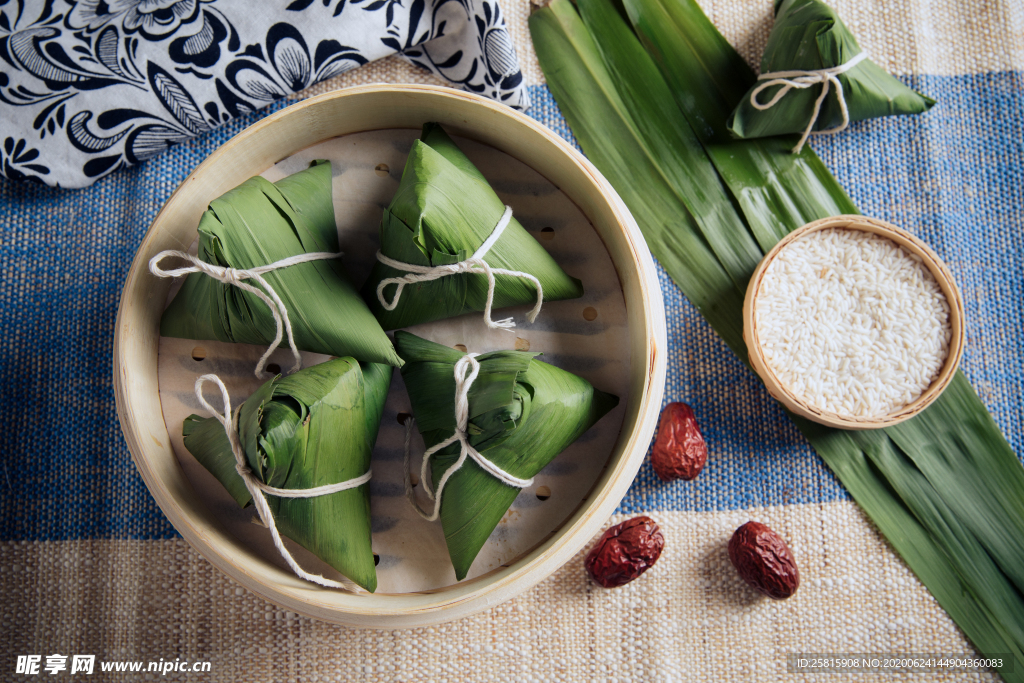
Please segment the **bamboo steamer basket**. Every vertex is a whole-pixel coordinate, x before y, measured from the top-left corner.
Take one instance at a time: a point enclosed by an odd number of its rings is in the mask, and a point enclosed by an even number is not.
[[[965,317],[963,297],[949,269],[925,243],[910,233],[884,221],[859,215],[841,215],[811,222],[787,235],[765,256],[750,279],[746,292],[743,310],[744,337],[751,365],[765,383],[769,393],[794,414],[831,427],[854,430],[874,429],[891,426],[912,418],[930,405],[945,389],[953,378],[961,358],[965,341]],[[755,309],[756,299],[768,267],[786,246],[813,232],[832,228],[843,228],[864,231],[889,239],[911,254],[917,255],[935,279],[949,304],[951,335],[947,357],[938,375],[924,392],[911,403],[884,416],[868,417],[846,416],[824,411],[804,401],[782,382],[765,360],[759,338]]]
[[[452,620],[489,608],[534,586],[569,560],[599,532],[630,486],[645,456],[658,419],[664,387],[667,348],[663,302],[653,259],[637,226],[611,185],[582,155],[551,130],[524,115],[482,97],[443,87],[373,85],[332,92],[301,102],[257,122],[215,151],[180,185],[153,222],[134,259],[121,296],[114,337],[114,381],[117,412],[132,458],[155,500],[177,530],[203,556],[243,586],[286,609],[320,619],[356,627],[418,627]],[[429,120],[441,123],[448,132],[489,145],[525,163],[559,187],[582,211],[601,238],[615,266],[626,304],[630,353],[629,382],[623,426],[603,474],[573,515],[541,544],[488,574],[437,590],[389,595],[355,594],[320,588],[265,560],[232,536],[201,501],[175,456],[161,412],[157,372],[159,321],[172,281],[154,277],[147,269],[148,260],[163,249],[186,249],[195,240],[198,220],[210,201],[291,154],[332,137],[373,130],[420,127]]]

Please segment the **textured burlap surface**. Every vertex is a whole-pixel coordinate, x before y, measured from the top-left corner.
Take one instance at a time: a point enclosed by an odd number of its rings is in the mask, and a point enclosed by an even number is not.
[[[667,549],[657,566],[639,581],[618,590],[603,590],[588,582],[579,556],[522,597],[453,624],[416,630],[351,630],[285,612],[242,589],[201,558],[171,529],[134,470],[115,418],[111,381],[111,332],[121,285],[133,254],[155,213],[192,168],[227,139],[283,102],[182,145],[151,161],[76,192],[0,182],[0,341],[4,390],[0,540],[0,680],[13,680],[17,655],[96,654],[98,678],[145,681],[145,673],[100,674],[100,661],[209,660],[210,673],[166,675],[169,680],[266,681],[270,680],[465,681],[525,680],[694,681],[786,680],[786,654],[795,652],[970,653],[963,635],[887,545],[756,381],[724,347],[667,278],[662,279],[669,319],[670,367],[666,398],[693,404],[711,446],[708,468],[694,483],[661,484],[646,465],[612,522],[643,512],[663,526]],[[1018,453],[1024,440],[1021,293],[1024,289],[1024,167],[1020,148],[1024,133],[1024,7],[1019,3],[887,0],[869,3],[841,0],[835,6],[875,61],[939,102],[923,117],[860,122],[839,136],[811,142],[863,211],[909,228],[930,243],[950,265],[966,296],[969,331],[963,367]],[[724,546],[733,529],[750,518],[768,523],[790,540],[804,579],[794,599],[773,603],[743,586],[729,565]],[[770,1],[719,0],[703,3],[711,18],[747,59],[756,64],[770,28]],[[534,105],[530,114],[564,135],[569,134],[546,88],[529,40],[527,0],[505,0],[504,6]],[[306,95],[365,82],[438,82],[397,59],[387,59],[313,87]],[[990,674],[885,675],[886,680],[988,680]],[[828,680],[863,680],[832,673]]]

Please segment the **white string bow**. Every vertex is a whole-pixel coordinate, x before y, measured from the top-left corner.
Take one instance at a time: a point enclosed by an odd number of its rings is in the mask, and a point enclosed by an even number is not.
[[[488,283],[488,291],[483,318],[488,328],[508,330],[516,325],[511,317],[494,322],[491,317],[496,274],[518,277],[526,279],[533,283],[537,291],[537,302],[526,318],[533,323],[541,309],[543,301],[543,292],[541,283],[535,276],[524,272],[490,267],[483,258],[499,238],[512,218],[512,208],[505,205],[505,210],[496,226],[488,238],[474,253],[469,259],[452,264],[433,266],[424,266],[406,263],[392,259],[378,251],[376,257],[381,263],[397,270],[404,271],[409,274],[399,277],[387,278],[381,281],[377,288],[378,300],[385,310],[391,311],[396,308],[404,288],[408,284],[431,281],[448,276],[463,273],[474,273],[487,275]],[[396,291],[390,303],[385,299],[384,290],[390,284],[396,285]]]
[[[819,116],[822,105],[830,90],[830,86],[834,85],[843,118],[842,124],[832,129],[814,132],[816,134],[834,134],[846,129],[849,123],[849,116],[842,85],[837,76],[851,69],[867,57],[866,52],[861,52],[844,64],[835,67],[809,71],[799,70],[781,71],[762,74],[758,77],[758,81],[765,81],[751,92],[750,101],[752,106],[761,111],[771,108],[793,89],[805,89],[820,83],[823,88],[817,99],[809,122],[798,143],[793,149],[793,153],[799,153],[810,134]],[[756,99],[762,91],[778,85],[782,85],[769,102],[762,104]]]
[[[432,513],[424,512],[416,500],[411,480],[411,442],[414,419],[410,417],[406,419],[405,457],[404,462],[406,495],[417,512],[427,521],[435,521],[439,516],[443,490],[450,477],[461,468],[468,458],[472,458],[484,470],[507,485],[521,489],[533,485],[533,478],[521,479],[505,471],[486,458],[470,445],[467,431],[469,415],[468,392],[479,373],[480,365],[476,359],[477,353],[469,353],[458,360],[454,368],[456,387],[455,405],[456,429],[452,436],[425,451],[422,460],[420,479],[429,498],[435,502]],[[444,472],[434,492],[426,481],[430,458],[439,451],[457,441],[460,443],[460,455],[456,462]]]
[[[295,361],[292,372],[301,369],[301,356],[294,342],[292,328],[287,311],[281,299],[272,287],[262,276],[265,273],[306,262],[339,258],[343,253],[316,252],[301,254],[283,259],[267,265],[246,269],[237,269],[210,264],[188,253],[174,250],[168,250],[159,253],[149,261],[149,269],[155,275],[162,278],[172,278],[192,273],[203,273],[223,283],[235,286],[256,296],[266,304],[272,313],[277,328],[274,340],[260,359],[255,370],[256,377],[260,379],[268,379],[271,375],[264,373],[264,367],[271,354],[277,349],[283,339],[282,328],[286,332],[289,345]],[[187,261],[193,265],[165,271],[158,266],[162,259],[173,256]],[[263,290],[246,283],[244,280],[253,280],[261,286]]]
[[[359,593],[364,590],[343,576],[341,582],[304,571],[284,545],[266,498],[266,494],[287,498],[312,498],[355,488],[370,481],[372,474],[370,470],[358,477],[337,483],[305,489],[283,489],[270,486],[259,480],[248,465],[235,422],[238,411],[233,415],[227,388],[217,375],[205,374],[196,379],[195,394],[200,403],[223,425],[236,462],[235,469],[244,482],[263,523],[270,531],[275,546],[296,575],[308,581],[330,588],[338,588]],[[265,379],[264,366],[270,355],[279,345],[286,329],[290,349],[296,362],[292,372],[301,369],[301,356],[294,341],[291,326],[285,306],[270,284],[262,277],[263,273],[305,262],[338,258],[340,253],[317,252],[297,255],[260,267],[248,269],[233,269],[207,263],[185,252],[170,250],[158,254],[149,261],[150,272],[159,277],[176,277],[192,273],[204,273],[224,283],[236,286],[257,296],[270,308],[275,320],[276,330],[274,341],[261,358],[256,368],[256,378]],[[202,386],[207,380],[215,383],[220,390],[224,407],[222,414],[208,403],[202,393]],[[159,267],[159,262],[167,256],[175,256],[190,262],[191,266],[165,271]],[[263,286],[265,292],[244,282],[248,278]]]

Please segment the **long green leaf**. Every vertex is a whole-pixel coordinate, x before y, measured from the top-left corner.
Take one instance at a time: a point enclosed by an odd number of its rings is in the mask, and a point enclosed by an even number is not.
[[[1020,502],[1024,487],[1024,471],[961,373],[935,407],[899,428],[872,433],[841,432],[798,420],[797,424],[862,507],[975,644],[985,652],[1019,652],[1023,615],[999,606],[1013,602],[1022,539]],[[795,158],[788,150],[792,143],[777,140],[731,141],[723,133],[725,116],[753,76],[692,0],[625,0],[631,18],[666,80],[673,84],[680,113],[675,114],[674,125],[690,123],[708,152],[702,163],[715,169],[738,201],[762,247],[767,249],[782,235],[807,221],[841,212],[856,212],[850,200],[809,148]],[[616,181],[646,160],[646,153],[621,133],[621,82],[610,85],[611,95],[600,88],[573,88],[608,70],[604,61],[630,36],[608,28],[615,17],[609,9],[599,15],[589,9],[602,0],[580,0],[595,36],[591,36],[567,0],[557,0],[531,18],[531,31],[549,86],[584,150],[622,194],[655,251],[680,242],[664,240],[666,214],[648,209],[649,194]],[[663,260],[667,270],[688,297],[706,300],[725,295],[722,281],[695,277],[681,258]],[[630,121],[634,127],[665,127],[658,117],[673,116],[663,108],[634,109]],[[974,471],[968,481],[975,494],[967,499],[953,476],[965,450]],[[729,343],[736,328],[720,322],[741,314],[738,306],[708,320]],[[728,222],[708,222],[702,229],[735,230]],[[675,231],[698,233],[694,223],[678,222]],[[1008,680],[1024,680],[1024,674],[1002,671]],[[573,49],[577,45],[596,44],[604,51]],[[892,482],[876,468],[886,464],[887,476],[903,478]],[[988,486],[998,490],[990,497],[979,492]],[[771,236],[763,229],[773,224]]]
[[[1020,615],[1024,614],[1024,600],[1013,584],[983,548],[977,538],[910,459],[902,452],[883,433],[875,431],[859,436],[860,445],[868,445],[867,455],[918,519],[926,526],[937,543],[962,571],[962,584],[996,617],[997,622],[1005,627],[1017,652],[1024,648],[1024,624],[1020,620]]]
[[[1005,573],[1012,579],[1018,590],[1024,591],[1024,470],[998,428],[963,374],[959,373],[937,402],[918,418],[884,430],[894,443],[911,459],[935,488],[946,493],[944,499],[983,544]]]
[[[677,125],[678,113],[670,88],[635,37],[626,19],[610,3],[603,0],[579,0],[578,7],[584,23],[596,34],[601,29],[602,39],[597,45],[632,122],[634,134],[662,177],[691,215],[706,241],[743,295],[750,274],[762,258],[762,252],[751,235],[715,169],[706,162],[706,155],[699,139],[689,125]],[[635,125],[637,120],[644,121],[646,125]]]
[[[536,50],[547,75],[548,84],[562,111],[590,158],[614,186],[643,230],[652,253],[687,293],[690,299],[738,356],[746,359],[746,348],[743,341],[741,309],[743,296],[704,239],[691,214],[661,173],[657,159],[651,157],[601,57],[593,38],[569,2],[555,2],[530,17],[530,28]]]
[[[879,472],[850,433],[832,429],[798,418],[793,419],[817,451],[834,455],[829,465],[868,516],[951,617],[983,653],[1004,653],[1012,655],[1017,663],[1024,661],[1019,638],[1012,633],[1019,630],[1019,621],[1011,614],[1007,617],[1006,610],[1021,601],[1010,586],[1007,590],[1005,577],[995,572],[988,574],[973,573],[973,578],[981,579],[980,585],[968,586],[967,578],[950,559],[949,551],[958,549],[955,542],[951,548],[941,548],[932,532],[943,523],[934,510],[928,515],[933,521],[933,529],[926,528],[904,503],[900,495],[894,495],[889,480]],[[1012,671],[1005,665],[1000,672],[1007,681],[1022,681],[1019,665]],[[1009,599],[994,611],[981,596],[995,598],[998,606],[1001,596]],[[886,439],[876,438],[876,452],[886,447]],[[934,499],[923,497],[917,500],[919,505],[928,506]],[[983,565],[986,558],[975,546],[973,550]],[[919,477],[919,473],[903,487],[908,496],[910,484]],[[984,582],[991,577],[995,580],[993,587]],[[900,456],[890,450],[889,455],[894,459]],[[1010,626],[1006,627],[1000,617],[1006,618]]]

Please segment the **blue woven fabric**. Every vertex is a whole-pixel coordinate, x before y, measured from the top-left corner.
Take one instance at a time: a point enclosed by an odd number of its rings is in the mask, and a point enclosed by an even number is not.
[[[278,104],[175,147],[165,155],[75,192],[0,181],[0,333],[4,420],[0,434],[3,474],[0,483],[0,540],[53,540],[107,538],[169,538],[177,535],[151,498],[130,460],[115,414],[111,372],[113,327],[120,290],[136,249],[157,211],[187,174],[212,151],[246,126],[283,106]],[[904,82],[940,101],[926,116],[875,120],[855,125],[841,135],[815,139],[812,144],[864,212],[909,228],[930,243],[950,265],[964,292],[968,316],[968,346],[962,366],[1018,454],[1024,452],[1024,411],[1019,398],[1024,391],[1024,315],[1020,306],[1024,292],[1024,108],[1021,72],[950,77],[921,76]],[[692,404],[711,448],[706,471],[694,482],[661,483],[646,464],[618,510],[627,513],[667,510],[717,510],[838,500],[847,495],[752,374],[731,354],[662,272],[668,319],[670,357],[666,401],[682,400]],[[546,87],[531,86],[532,116],[572,139]]]

